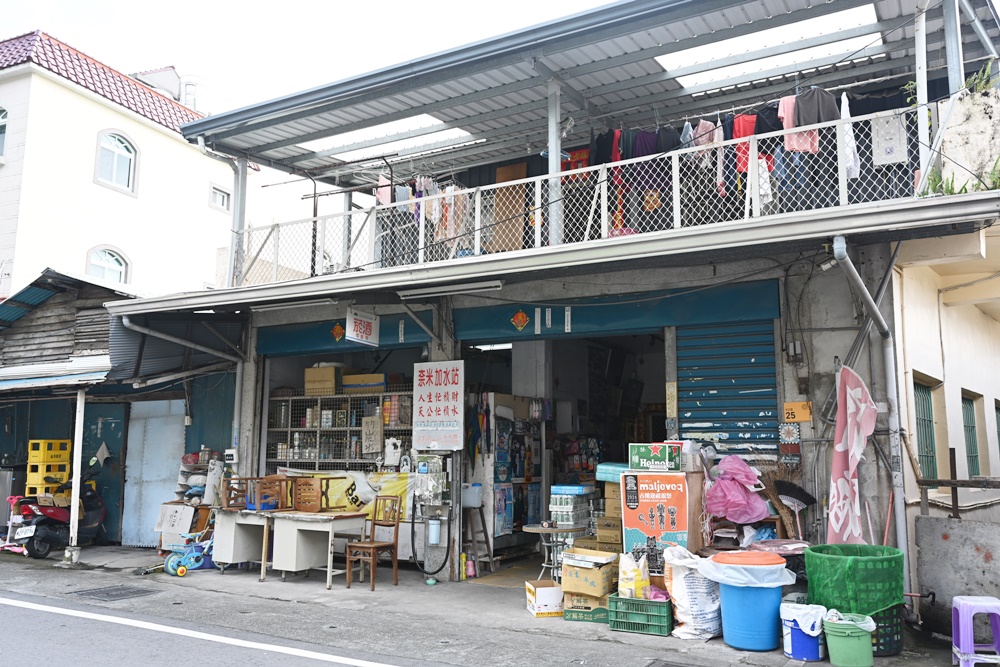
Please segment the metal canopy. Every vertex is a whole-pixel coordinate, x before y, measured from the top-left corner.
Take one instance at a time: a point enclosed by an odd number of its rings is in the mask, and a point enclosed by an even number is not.
[[[202,136],[211,148],[292,173],[306,173],[330,183],[351,184],[365,163],[346,164],[336,155],[423,136],[429,142],[410,148],[384,150],[400,174],[416,169],[442,173],[539,152],[547,140],[547,82],[554,78],[563,85],[563,118],[574,117],[574,126],[563,140],[564,147],[588,143],[591,130],[611,126],[648,126],[771,99],[794,91],[796,83],[834,88],[875,81],[894,89],[913,76],[915,58],[913,20],[917,0],[840,0],[817,3],[807,0],[627,0],[520,31],[184,125],[183,134],[192,143]],[[684,87],[678,78],[867,35],[872,37],[867,48],[765,69],[757,74]],[[996,53],[1000,25],[990,0],[963,0],[962,37],[967,65]],[[774,28],[788,35],[777,44],[762,44],[745,53],[684,66],[669,72],[654,58]],[[796,23],[864,6],[873,6],[876,22],[842,29],[833,34],[796,40]],[[336,136],[425,114],[444,124],[394,131],[375,138],[338,141]],[[944,19],[939,5],[927,12],[928,68],[944,68]],[[458,128],[469,135],[435,140],[432,133]]]

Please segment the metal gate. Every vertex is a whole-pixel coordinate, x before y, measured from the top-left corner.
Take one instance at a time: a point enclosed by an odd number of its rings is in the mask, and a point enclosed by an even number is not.
[[[161,503],[174,499],[180,461],[185,449],[184,401],[161,401],[137,402],[132,404],[128,430],[124,512],[122,522],[122,546],[153,547],[158,545],[158,536],[154,529]]]
[[[678,422],[680,438],[714,442],[720,454],[739,454],[748,459],[776,459],[778,455],[778,426],[780,414],[777,402],[776,360],[774,326],[772,319],[752,322],[676,328]]]

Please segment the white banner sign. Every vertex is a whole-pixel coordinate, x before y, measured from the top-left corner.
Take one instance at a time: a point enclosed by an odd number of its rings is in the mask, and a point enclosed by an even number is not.
[[[348,309],[347,313],[346,332],[346,336],[347,340],[374,347],[378,347],[379,341],[379,316],[362,312],[354,309]]]
[[[413,448],[421,451],[434,450],[462,450],[464,442],[464,361],[453,361],[414,364],[413,429]]]

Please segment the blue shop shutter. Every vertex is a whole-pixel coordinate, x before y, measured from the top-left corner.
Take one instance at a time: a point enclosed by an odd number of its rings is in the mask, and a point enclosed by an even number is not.
[[[774,325],[772,319],[752,322],[676,328],[678,379],[678,425],[681,438],[714,442],[720,455],[739,454],[748,459],[775,459],[778,453],[778,425],[780,414],[777,402]]]

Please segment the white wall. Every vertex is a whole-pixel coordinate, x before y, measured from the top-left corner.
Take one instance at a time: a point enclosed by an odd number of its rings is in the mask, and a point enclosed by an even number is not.
[[[215,284],[215,249],[229,244],[230,214],[209,206],[210,189],[213,184],[232,192],[232,171],[227,165],[204,156],[177,133],[150,122],[58,78],[35,70],[30,79],[30,117],[26,134],[8,138],[23,155],[18,226],[12,289],[16,290],[34,279],[46,267],[77,274],[85,274],[88,252],[92,247],[107,245],[119,250],[131,262],[131,287],[139,292],[156,294],[201,289]],[[110,129],[129,138],[139,150],[135,197],[94,182],[99,132]]]
[[[976,403],[982,407],[976,430],[985,441],[985,446],[980,448],[980,466],[982,475],[1000,473],[1000,448],[995,417],[995,407],[1000,397],[1000,324],[972,305],[938,307],[938,289],[944,286],[935,272],[925,266],[906,269],[903,274],[904,318],[907,340],[906,359],[910,385],[907,389],[912,396],[912,372],[925,373],[943,382],[941,389],[946,411],[944,415],[935,414],[935,419],[946,419],[947,443],[938,442],[938,471],[942,477],[947,476],[948,446],[956,448],[958,477],[968,478],[961,403],[963,391],[983,397]]]
[[[31,79],[27,76],[0,72],[0,106],[8,112],[5,143],[0,170],[0,298],[12,293],[11,286],[12,262],[16,241],[26,138],[28,126],[28,116],[27,112]]]

